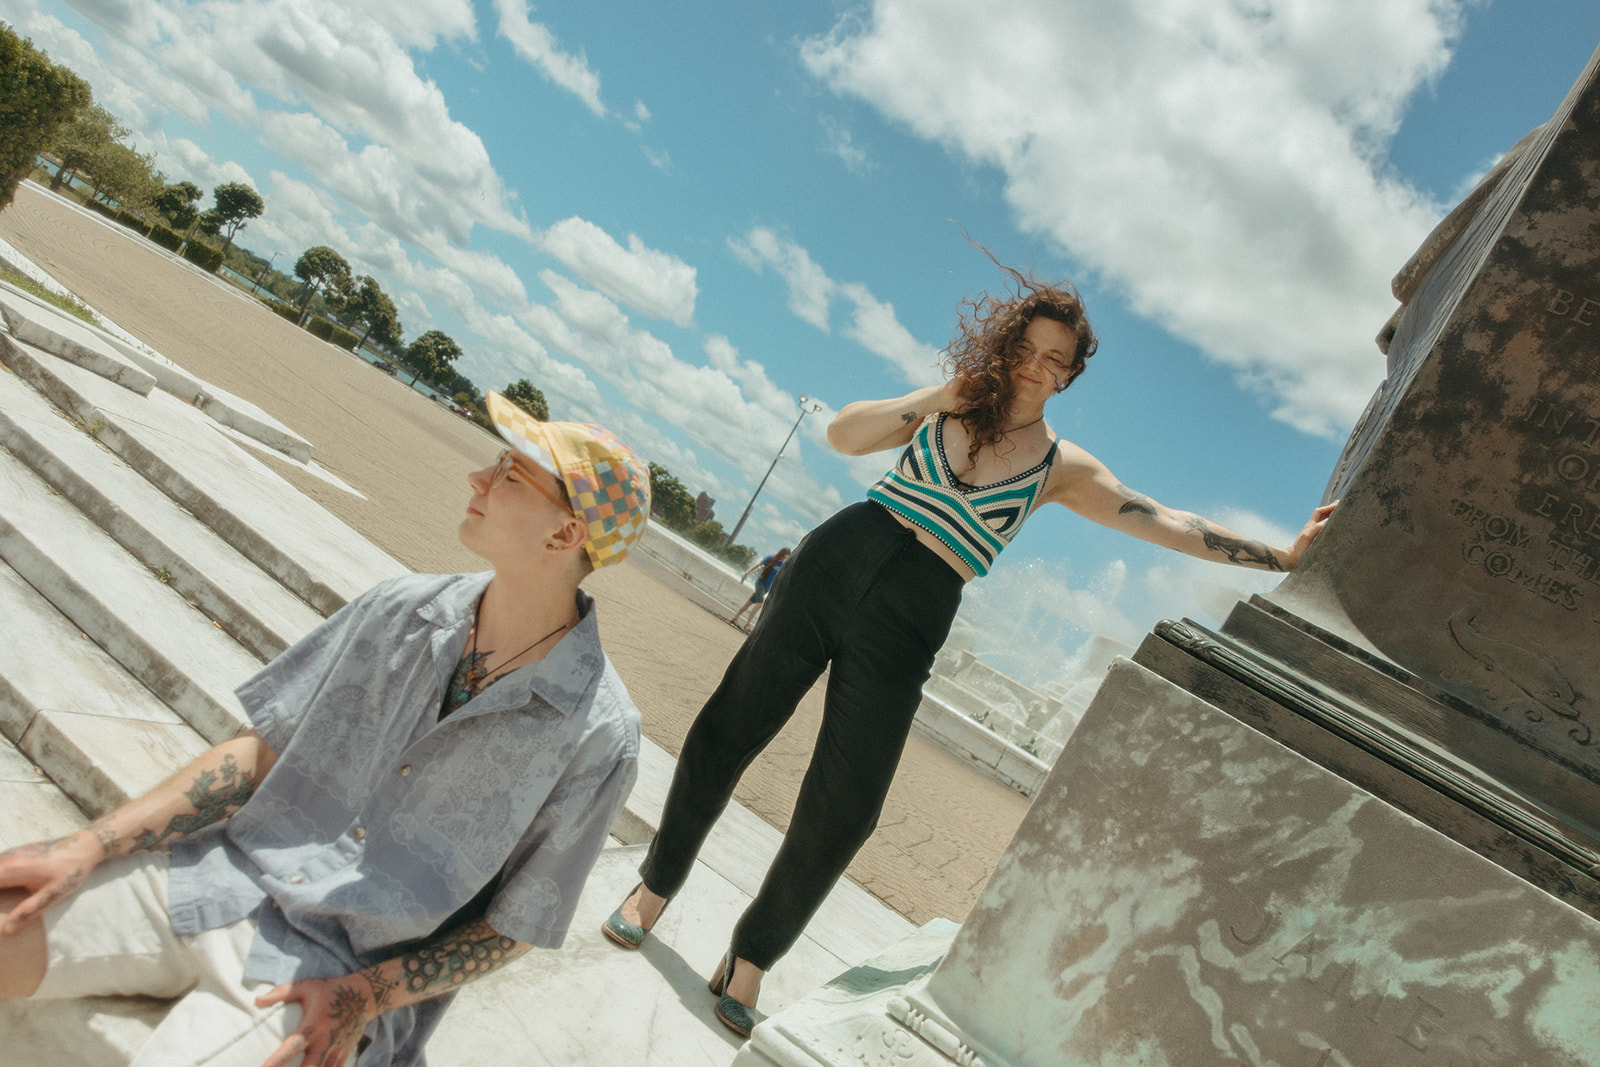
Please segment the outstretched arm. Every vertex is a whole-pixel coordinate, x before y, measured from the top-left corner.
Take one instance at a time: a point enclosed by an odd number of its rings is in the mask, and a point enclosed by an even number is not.
[[[380,1013],[447,993],[500,967],[529,950],[530,946],[499,934],[486,921],[478,920],[435,935],[397,956],[350,975],[327,979],[304,979],[277,986],[255,999],[259,1007],[290,1001],[300,1002],[303,1012],[301,1025],[269,1058],[262,1067],[286,1067],[303,1055],[305,1065],[341,1066],[356,1047],[364,1030]]]
[[[253,731],[215,746],[151,792],[92,822],[87,828],[53,840],[23,845],[0,853],[0,889],[22,889],[28,894],[0,921],[0,936],[11,936],[39,919],[45,909],[76,892],[95,866],[111,857],[159,847],[174,837],[194,831],[233,814],[243,805],[277,757]]]
[[[861,455],[904,446],[909,443],[918,426],[927,415],[940,411],[959,411],[964,406],[958,381],[952,380],[942,385],[924,388],[895,399],[853,402],[840,410],[828,427],[828,442],[839,452],[850,455]]]
[[[1236,532],[1193,513],[1170,508],[1120,483],[1104,465],[1084,450],[1063,440],[1058,445],[1058,458],[1045,495],[1091,520],[1150,542],[1200,558],[1235,565],[1277,571],[1292,571],[1337,505],[1318,506],[1291,546],[1275,547]]]

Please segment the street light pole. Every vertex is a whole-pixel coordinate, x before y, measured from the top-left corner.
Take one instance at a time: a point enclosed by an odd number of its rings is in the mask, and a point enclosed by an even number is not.
[[[269,263],[261,270],[253,281],[252,290],[252,296],[256,293],[261,280],[265,275],[271,271],[272,266],[278,252],[274,252],[269,260]]]
[[[724,547],[731,545],[739,534],[753,507],[754,502],[781,458],[785,449],[805,416],[821,410],[822,404],[805,396],[799,396],[798,401],[800,411],[796,420],[784,442],[755,491],[731,533],[726,536],[723,543]]]

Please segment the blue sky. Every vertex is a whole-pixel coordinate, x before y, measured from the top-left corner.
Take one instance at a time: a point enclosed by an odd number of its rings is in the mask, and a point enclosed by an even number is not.
[[[309,245],[329,243],[395,295],[408,338],[438,326],[463,343],[462,370],[487,389],[525,376],[546,390],[554,417],[602,421],[717,504],[718,517],[731,528],[792,424],[801,394],[821,400],[763,491],[740,541],[770,552],[859,496],[893,456],[845,461],[821,436],[831,411],[856,398],[894,396],[932,380],[959,301],[1001,281],[962,230],[1010,264],[1079,284],[1103,343],[1087,374],[1048,409],[1051,427],[1097,454],[1130,486],[1269,540],[1287,540],[1319,498],[1342,441],[1383,372],[1372,338],[1393,309],[1387,282],[1442,213],[1521,135],[1549,118],[1600,40],[1600,5],[1590,0],[1140,0],[777,2],[693,5],[359,0],[0,0],[0,16],[84,76],[171,180],[251,182],[268,205],[239,241],[284,267]],[[963,609],[985,657],[1026,680],[1047,683],[1090,632],[1134,642],[1161,616],[1206,618],[1269,581],[1160,552],[1052,509],[1037,515]]]

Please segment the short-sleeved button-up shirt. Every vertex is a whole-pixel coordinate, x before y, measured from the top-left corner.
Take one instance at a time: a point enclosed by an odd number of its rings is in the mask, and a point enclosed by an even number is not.
[[[237,690],[252,723],[279,758],[246,804],[232,818],[174,842],[169,896],[173,930],[184,935],[250,916],[259,925],[245,977],[272,982],[350,974],[437,932],[469,904],[488,899],[483,917],[498,933],[537,947],[559,947],[589,872],[637,776],[639,714],[600,646],[593,600],[579,591],[580,621],[541,661],[507,673],[442,721],[438,718],[445,689],[463,651],[489,574],[445,576],[409,575],[386,582],[348,604]],[[421,1064],[421,1049],[447,1003],[441,998],[382,1014],[367,1032],[372,1041],[361,1063]]]

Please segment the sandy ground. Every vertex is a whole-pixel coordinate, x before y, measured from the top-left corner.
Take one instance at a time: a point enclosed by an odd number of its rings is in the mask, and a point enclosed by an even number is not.
[[[110,223],[61,203],[27,182],[12,206],[0,213],[0,234],[98,311],[192,373],[267,410],[314,445],[316,460],[365,496],[360,499],[279,461],[272,467],[392,555],[416,570],[445,572],[482,569],[454,538],[467,497],[464,474],[493,460],[495,439],[365,363],[296,328],[241,292]],[[1027,808],[1026,799],[986,778],[913,731],[877,831],[849,869],[849,876],[915,923],[937,916],[963,920]],[[645,734],[675,755],[695,713],[713,688],[744,635],[683,594],[676,578],[641,559],[598,572],[585,584],[600,604],[603,643],[643,713]],[[820,685],[742,780],[736,798],[781,829],[786,826],[821,718]]]

